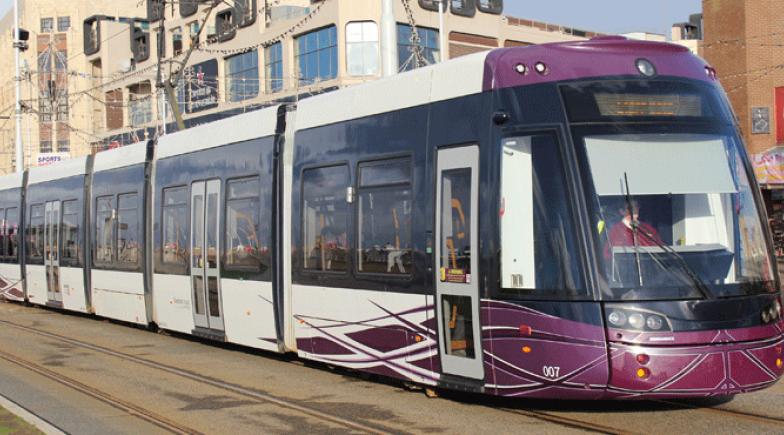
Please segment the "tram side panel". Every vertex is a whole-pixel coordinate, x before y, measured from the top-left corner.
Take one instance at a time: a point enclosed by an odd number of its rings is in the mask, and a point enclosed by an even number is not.
[[[564,130],[565,119],[556,87],[550,83],[495,91],[494,113],[505,112],[507,120],[493,130],[492,169],[487,172],[487,196],[482,240],[494,240],[493,252],[484,251],[484,270],[491,274],[489,288],[482,301],[483,332],[488,391],[500,395],[526,397],[567,397],[587,399],[601,397],[606,389],[609,376],[609,360],[600,304],[595,302],[584,277],[587,253],[581,254],[579,204],[575,200],[580,191],[574,165],[570,163],[572,152]]]
[[[15,173],[0,177],[0,299],[21,301],[25,299],[23,278],[20,262],[21,249],[19,236],[19,232],[22,228],[21,216],[23,204],[22,197],[24,173]]]
[[[436,338],[432,323],[432,298],[429,294],[426,264],[426,238],[430,198],[428,194],[427,105],[334,123],[297,131],[293,175],[291,228],[292,240],[292,312],[299,355],[305,358],[433,385],[437,379]],[[308,112],[298,112],[297,122],[307,121]]]
[[[145,289],[143,263],[147,251],[146,246],[144,223],[145,191],[145,164],[137,164],[132,166],[97,172],[93,176],[92,196],[90,206],[92,211],[91,216],[92,247],[91,294],[95,313],[100,316],[143,325],[150,324],[152,314],[148,308],[150,296]]]
[[[86,231],[84,227],[85,176],[83,171],[82,175],[60,178],[55,177],[49,181],[29,185],[27,191],[25,226],[26,250],[26,270],[28,299],[31,303],[56,307],[79,312],[90,312],[91,306],[89,295],[85,283],[85,243]],[[84,168],[85,160],[74,162]]]
[[[278,343],[275,325],[271,239],[275,204],[273,200],[274,136],[160,158],[156,164],[154,203],[154,264],[153,293],[156,321],[162,328],[263,349],[278,351]]]

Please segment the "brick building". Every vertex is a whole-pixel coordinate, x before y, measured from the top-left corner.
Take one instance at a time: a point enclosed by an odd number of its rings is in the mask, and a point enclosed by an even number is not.
[[[736,113],[762,189],[762,194],[769,217],[775,245],[779,255],[784,255],[784,18],[784,2],[776,0],[703,0],[704,35],[701,51],[703,56],[717,71],[721,82]]]
[[[702,48],[703,57],[717,70],[722,84],[739,118],[750,154],[758,154],[784,143],[784,18],[784,3],[779,0],[703,0],[704,34]]]

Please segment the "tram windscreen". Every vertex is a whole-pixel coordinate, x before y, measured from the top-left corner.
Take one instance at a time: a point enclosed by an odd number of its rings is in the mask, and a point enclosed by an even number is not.
[[[584,166],[590,174],[593,196],[595,239],[605,284],[604,298],[608,300],[653,300],[695,298],[721,298],[772,292],[774,272],[758,208],[741,155],[743,151],[733,135],[695,133],[696,129],[670,127],[656,131],[652,127],[624,127],[584,128],[585,133],[574,137],[583,148]]]

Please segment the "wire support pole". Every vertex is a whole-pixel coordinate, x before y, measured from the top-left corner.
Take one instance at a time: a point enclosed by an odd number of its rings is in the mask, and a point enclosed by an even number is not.
[[[24,169],[22,135],[21,127],[22,125],[21,112],[22,114],[21,99],[21,87],[20,64],[20,54],[21,46],[19,26],[18,0],[14,0],[14,37],[15,59],[15,73],[14,77],[15,97],[15,119],[16,123],[15,142],[15,172],[22,172]]]

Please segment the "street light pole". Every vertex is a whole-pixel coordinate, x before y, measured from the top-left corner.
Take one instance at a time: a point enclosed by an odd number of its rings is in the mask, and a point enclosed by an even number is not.
[[[14,0],[14,29],[15,67],[14,83],[15,81],[15,107],[16,129],[15,152],[15,172],[22,172],[24,169],[21,124],[21,88],[20,65],[20,54],[21,46],[19,26],[18,0]]]
[[[444,12],[445,0],[439,0],[439,49],[440,57],[439,61],[446,61],[446,46],[444,30]]]

